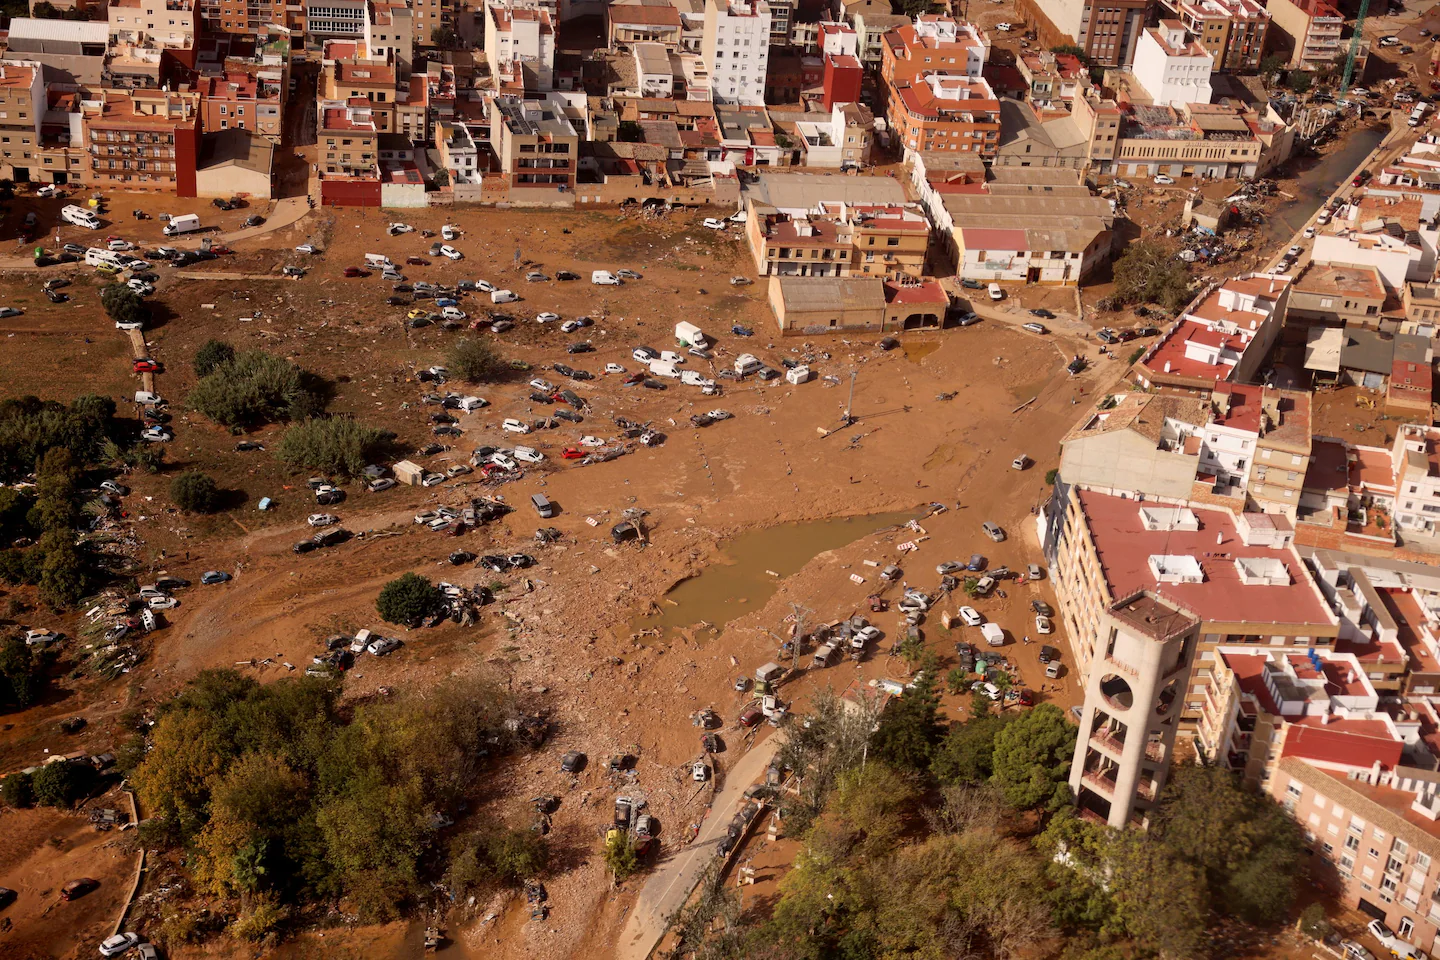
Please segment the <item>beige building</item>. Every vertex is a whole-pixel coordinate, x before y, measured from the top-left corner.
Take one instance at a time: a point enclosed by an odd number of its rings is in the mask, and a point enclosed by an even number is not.
[[[1266,387],[1260,390],[1261,413],[1252,466],[1247,483],[1247,493],[1253,506],[1263,512],[1281,514],[1292,522],[1296,521],[1311,453],[1312,439],[1311,395],[1307,392]]]
[[[808,335],[857,330],[877,332],[941,327],[944,323],[949,305],[948,295],[938,280],[907,278],[897,281],[853,277],[840,279],[808,276],[772,276],[769,281],[768,298],[782,335]]]
[[[548,195],[573,196],[580,137],[568,114],[568,105],[557,97],[536,99],[501,96],[490,101],[490,130],[491,142],[502,170],[510,179],[513,194],[514,188],[532,188],[542,190]]]
[[[196,177],[197,196],[202,198],[243,196],[264,200],[273,196],[272,178],[275,143],[268,138],[245,129],[231,129],[202,134]]]
[[[763,276],[805,276],[826,277],[874,276],[883,278],[920,277],[923,272],[929,239],[929,222],[921,211],[912,205],[820,203],[811,215],[793,216],[751,199],[745,228],[757,270]]]
[[[40,138],[41,124],[46,108],[46,97],[41,64],[3,60],[0,64],[0,159],[0,176],[19,182],[41,179],[37,157],[41,147]]]
[[[1287,67],[1318,72],[1331,68],[1348,53],[1349,44],[1344,13],[1327,0],[1270,0],[1266,5],[1271,17],[1270,35],[1272,48],[1287,57]],[[1357,82],[1363,78],[1368,55],[1369,42],[1362,39],[1358,47],[1354,77]]]
[[[1402,294],[1405,317],[1401,324],[1400,332],[1434,338],[1440,334],[1440,285],[1423,283],[1406,282]]]
[[[189,49],[194,48],[197,24],[197,0],[111,0],[108,10],[110,40],[112,44],[130,44],[141,47],[169,49]]]
[[[1379,272],[1374,266],[1336,263],[1317,263],[1311,260],[1294,280],[1288,313],[1292,317],[1379,328],[1387,291]]]

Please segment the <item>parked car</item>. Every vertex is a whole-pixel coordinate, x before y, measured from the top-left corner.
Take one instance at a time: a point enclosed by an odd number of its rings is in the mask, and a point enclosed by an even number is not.
[[[1152,179],[1155,184],[1162,185],[1173,185],[1176,181],[1172,178],[1163,174],[1156,174]]]
[[[139,935],[133,932],[116,933],[102,941],[99,947],[99,952],[102,957],[114,957],[122,955],[136,946],[140,941]]]
[[[201,583],[208,585],[218,584],[227,582],[232,579],[231,574],[221,571],[207,571],[201,575]]]
[[[986,535],[994,542],[1003,542],[1006,538],[1006,533],[999,525],[990,521],[986,521],[982,524],[982,528]]]
[[[62,900],[69,901],[77,899],[96,889],[100,885],[99,881],[92,878],[81,878],[67,882],[61,889],[60,894]]]
[[[1048,329],[1043,325],[1037,322],[1028,322],[1022,325],[1022,329],[1028,332],[1040,335],[1044,335],[1048,333]]]
[[[984,621],[983,616],[971,606],[961,606],[958,611],[958,614],[963,623],[969,626],[980,626]]]

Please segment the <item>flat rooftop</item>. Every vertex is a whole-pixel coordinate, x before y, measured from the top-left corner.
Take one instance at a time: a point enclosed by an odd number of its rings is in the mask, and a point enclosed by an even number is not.
[[[1321,636],[1335,632],[1337,622],[1293,549],[1243,545],[1232,516],[1228,511],[1196,505],[1191,507],[1198,521],[1198,529],[1148,530],[1140,517],[1140,502],[1090,491],[1077,492],[1111,597],[1122,598],[1147,590],[1205,621],[1221,623],[1310,624],[1321,628]],[[1148,564],[1152,555],[1189,556],[1196,560],[1205,578],[1199,583],[1158,583]],[[1236,559],[1273,560],[1284,566],[1289,583],[1243,583]]]

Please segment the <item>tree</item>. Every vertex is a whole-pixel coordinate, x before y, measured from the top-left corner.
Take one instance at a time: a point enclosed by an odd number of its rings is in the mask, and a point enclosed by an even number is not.
[[[1285,66],[1285,58],[1277,54],[1269,54],[1260,61],[1258,73],[1266,83],[1272,82],[1275,77]]]
[[[1177,855],[1167,845],[1153,842],[1142,831],[1122,830],[1109,833],[1107,862],[1110,869],[1110,886],[1117,911],[1129,936],[1155,950],[1163,957],[1180,959],[1203,955],[1205,942],[1205,920],[1208,910],[1204,872]]]
[[[36,803],[44,806],[69,807],[84,794],[90,783],[89,768],[80,764],[62,761],[46,764],[33,774],[32,781]]]
[[[1183,263],[1174,258],[1158,244],[1152,241],[1138,241],[1127,245],[1124,253],[1114,262],[1115,297],[1123,303],[1157,302],[1172,311],[1178,311],[1188,301],[1190,281],[1188,271]]]
[[[466,338],[455,341],[446,357],[448,369],[461,378],[469,382],[493,382],[508,374],[509,366],[488,341],[472,338]]]
[[[604,860],[616,883],[623,882],[636,872],[639,866],[639,858],[632,839],[625,831],[613,831],[606,839],[604,850]]]
[[[35,800],[32,774],[23,772],[15,772],[0,779],[0,799],[7,805],[14,808],[26,808],[34,806]]]
[[[301,419],[320,413],[322,405],[318,397],[306,387],[304,373],[296,364],[260,351],[247,351],[213,367],[210,373],[201,378],[187,398],[190,407],[215,421],[234,428],[244,428],[285,419]]]
[[[363,425],[349,418],[328,417],[308,420],[288,428],[275,455],[290,468],[318,471],[337,476],[360,476],[368,464],[383,458],[393,438],[393,434]]]
[[[961,723],[952,723],[947,734],[935,750],[931,759],[930,772],[943,784],[964,784],[979,785],[988,782],[993,774],[993,754],[996,737],[1009,721],[1009,717],[1001,715],[993,716],[987,715]]]
[[[1316,940],[1322,940],[1332,932],[1332,927],[1328,920],[1324,904],[1320,902],[1312,902],[1301,912],[1300,925],[1302,932]]]
[[[210,339],[197,350],[193,360],[193,367],[198,378],[204,378],[218,368],[234,360],[236,355],[234,347],[227,342],[216,339]]]
[[[1064,713],[1055,705],[1045,702],[1009,723],[995,735],[992,759],[994,772],[991,779],[1003,790],[1008,802],[1018,809],[1057,809],[1069,799],[1067,782],[1078,729],[1066,720]]]
[[[414,627],[437,610],[443,598],[439,589],[428,579],[413,573],[407,573],[384,585],[377,598],[376,605],[378,613],[387,622]]]
[[[40,598],[55,611],[62,611],[74,608],[90,591],[90,577],[88,560],[76,545],[71,532],[53,529],[43,534],[36,549],[43,558],[38,579]]]
[[[431,43],[442,48],[453,48],[459,44],[459,36],[453,28],[448,26],[440,26],[431,29]]]
[[[1304,94],[1309,90],[1313,83],[1313,75],[1303,70],[1291,70],[1286,76],[1287,85],[1297,94]]]
[[[213,478],[199,471],[187,471],[172,479],[170,490],[172,499],[181,510],[194,513],[211,513],[219,509],[222,499],[221,494]]]
[[[43,530],[72,531],[79,523],[78,493],[81,471],[69,449],[64,447],[57,447],[46,451],[36,470],[36,502],[28,518],[32,525]]]
[[[939,698],[934,688],[934,671],[926,671],[919,682],[890,704],[882,715],[872,743],[876,756],[898,767],[921,772],[928,768],[932,751],[944,734],[943,719],[939,709]]]
[[[147,323],[150,317],[150,310],[138,293],[121,283],[111,283],[102,288],[100,295],[101,304],[110,319],[118,323]]]
[[[44,660],[19,637],[11,635],[0,642],[0,707],[27,707],[36,702],[46,683]]]

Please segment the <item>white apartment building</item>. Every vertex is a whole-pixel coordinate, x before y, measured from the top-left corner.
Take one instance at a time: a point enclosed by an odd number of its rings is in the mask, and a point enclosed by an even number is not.
[[[515,5],[508,2],[490,2],[486,8],[485,54],[492,75],[501,89],[516,88],[544,92],[554,89],[555,34],[551,13],[544,9]]]
[[[306,34],[319,38],[358,38],[364,35],[367,18],[367,0],[306,0],[305,6],[306,22]]]
[[[937,63],[945,63],[937,72],[953,75],[963,72],[966,77],[979,78],[982,74],[988,51],[988,39],[982,35],[974,24],[955,20],[947,15],[928,14],[915,17],[913,24],[914,36],[911,55],[918,53],[923,57],[932,52],[937,56]],[[957,62],[962,53],[964,57],[964,64]]]
[[[648,98],[672,99],[674,92],[674,70],[671,63],[670,53],[664,44],[656,42],[637,42],[632,45],[632,55],[636,71],[636,95]]]
[[[771,14],[766,0],[706,0],[704,28],[701,53],[710,69],[712,99],[716,102],[745,105],[763,105],[765,80],[767,71]]]
[[[1183,24],[1176,20],[1162,19],[1158,27],[1147,28],[1141,35],[1137,44],[1132,70],[1134,76],[1159,106],[1179,106],[1191,103],[1209,103],[1211,99],[1211,75],[1214,63],[1213,55],[1199,43],[1189,37]]]
[[[1406,538],[1418,537],[1433,538],[1440,536],[1440,430],[1427,426],[1408,424],[1400,428],[1392,450],[1396,488],[1394,518],[1397,527]]]

